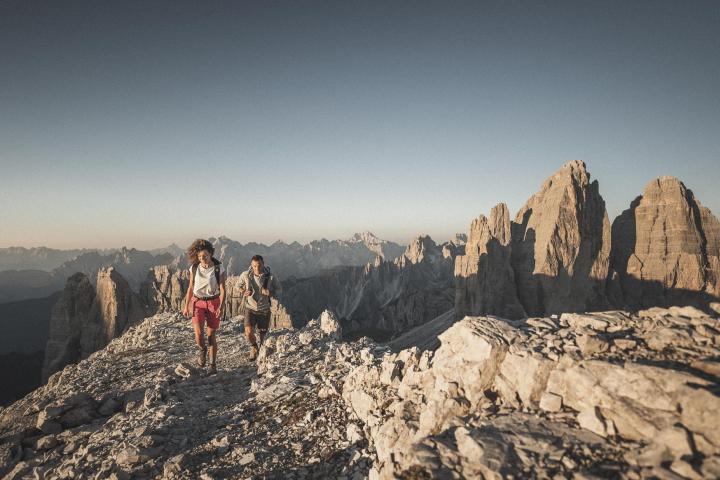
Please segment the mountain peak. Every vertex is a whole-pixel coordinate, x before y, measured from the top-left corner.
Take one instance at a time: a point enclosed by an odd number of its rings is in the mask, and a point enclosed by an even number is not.
[[[355,233],[348,241],[355,242],[362,242],[368,244],[374,244],[383,243],[384,241],[371,232],[367,230],[366,231]]]

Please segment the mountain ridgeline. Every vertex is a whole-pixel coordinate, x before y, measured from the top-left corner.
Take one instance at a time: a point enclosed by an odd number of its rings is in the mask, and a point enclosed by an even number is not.
[[[472,221],[467,235],[441,244],[422,234],[391,259],[387,245],[366,233],[345,242],[317,242],[312,246],[274,245],[289,255],[265,255],[275,272],[305,271],[307,276],[283,276],[283,296],[271,302],[272,328],[254,361],[248,357],[236,274],[245,269],[251,250],[224,238],[213,239],[218,257],[233,268],[227,283],[227,318],[220,330],[221,353],[215,375],[196,367],[191,323],[178,313],[188,286],[188,271],[176,249],[174,261],[150,267],[136,289],[115,266],[102,266],[91,280],[85,272],[72,274],[53,309],[43,368],[46,383],[0,411],[0,474],[12,479],[55,478],[369,478],[379,480],[403,478],[720,478],[720,367],[719,286],[720,224],[677,178],[659,177],[611,224],[598,188],[581,161],[570,161],[548,179],[512,219],[504,203]]]
[[[611,225],[596,181],[591,181],[583,161],[569,162],[543,183],[542,187],[518,212],[514,221],[510,221],[507,207],[502,203],[492,209],[489,218],[482,215],[471,223],[465,255],[457,257],[455,268],[456,284],[455,308],[457,317],[492,314],[512,319],[572,312],[593,311],[615,308],[634,310],[655,306],[691,305],[712,313],[720,296],[720,227],[717,220],[677,178],[662,177],[649,183],[644,192]]]
[[[467,236],[458,235],[454,241],[439,244],[421,234],[404,249],[366,232],[346,241],[317,241],[307,245],[276,243],[268,247],[255,244],[243,245],[223,237],[212,239],[218,256],[229,270],[227,302],[229,316],[240,314],[241,299],[236,276],[244,270],[252,253],[265,254],[270,267],[283,278],[283,297],[272,302],[272,326],[300,328],[327,308],[336,314],[343,327],[343,335],[349,339],[367,335],[385,342],[433,320],[461,319],[465,316],[492,315],[513,319],[612,309],[636,310],[655,306],[690,305],[713,314],[720,296],[720,223],[678,179],[666,176],[653,181],[611,225],[597,181],[592,181],[583,161],[567,161],[522,207],[512,221],[506,204],[495,205],[488,217],[481,215],[472,221]],[[65,365],[85,357],[141,318],[156,313],[180,311],[188,282],[184,260],[180,255],[167,265],[152,266],[138,289],[124,283],[118,270],[98,272],[97,288],[115,292],[115,296],[94,294],[88,280],[73,275],[53,312],[43,374],[44,379]],[[105,288],[105,282],[112,282],[115,288]]]

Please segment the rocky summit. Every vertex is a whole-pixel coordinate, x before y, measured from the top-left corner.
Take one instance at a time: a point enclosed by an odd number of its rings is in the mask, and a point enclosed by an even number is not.
[[[360,347],[375,349],[367,340],[345,345],[339,343],[338,322],[327,312],[300,331],[276,330],[268,336],[256,363],[247,361],[248,345],[243,338],[241,318],[232,318],[222,326],[219,342],[219,373],[211,376],[195,365],[196,352],[189,320],[171,312],[149,317],[87,358],[51,376],[47,384],[0,412],[0,473],[7,478],[289,478],[330,477],[365,478],[371,466],[368,450],[347,438],[348,412],[340,395],[345,376],[352,366],[360,363]]]
[[[717,478],[720,474],[720,376],[718,319],[692,307],[652,308],[633,314],[617,311],[529,318],[512,322],[495,317],[464,317],[442,333],[437,350],[423,350],[414,346],[396,352],[365,337],[351,342],[342,341],[341,323],[327,310],[298,330],[279,329],[269,333],[256,362],[249,362],[240,317],[233,317],[220,328],[219,373],[210,376],[193,364],[196,353],[189,320],[171,312],[144,319],[89,357],[52,375],[47,384],[0,412],[0,468],[6,479],[161,478],[374,478]]]

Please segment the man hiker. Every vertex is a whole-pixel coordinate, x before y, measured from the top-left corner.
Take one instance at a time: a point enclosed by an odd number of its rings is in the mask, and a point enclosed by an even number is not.
[[[263,257],[259,255],[254,255],[251,260],[250,268],[241,274],[239,282],[239,288],[243,295],[244,311],[244,332],[247,340],[251,346],[250,360],[255,360],[258,354],[258,350],[264,339],[269,327],[270,319],[270,298],[278,296],[281,291],[281,285],[277,278],[264,263]],[[257,342],[254,330],[257,330],[259,340]]]

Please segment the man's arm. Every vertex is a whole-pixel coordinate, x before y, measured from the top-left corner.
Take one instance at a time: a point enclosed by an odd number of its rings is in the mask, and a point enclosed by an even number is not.
[[[238,289],[240,290],[241,296],[246,296],[246,292],[248,292],[248,276],[246,272],[242,272],[244,273],[241,273],[240,278],[238,282]]]

